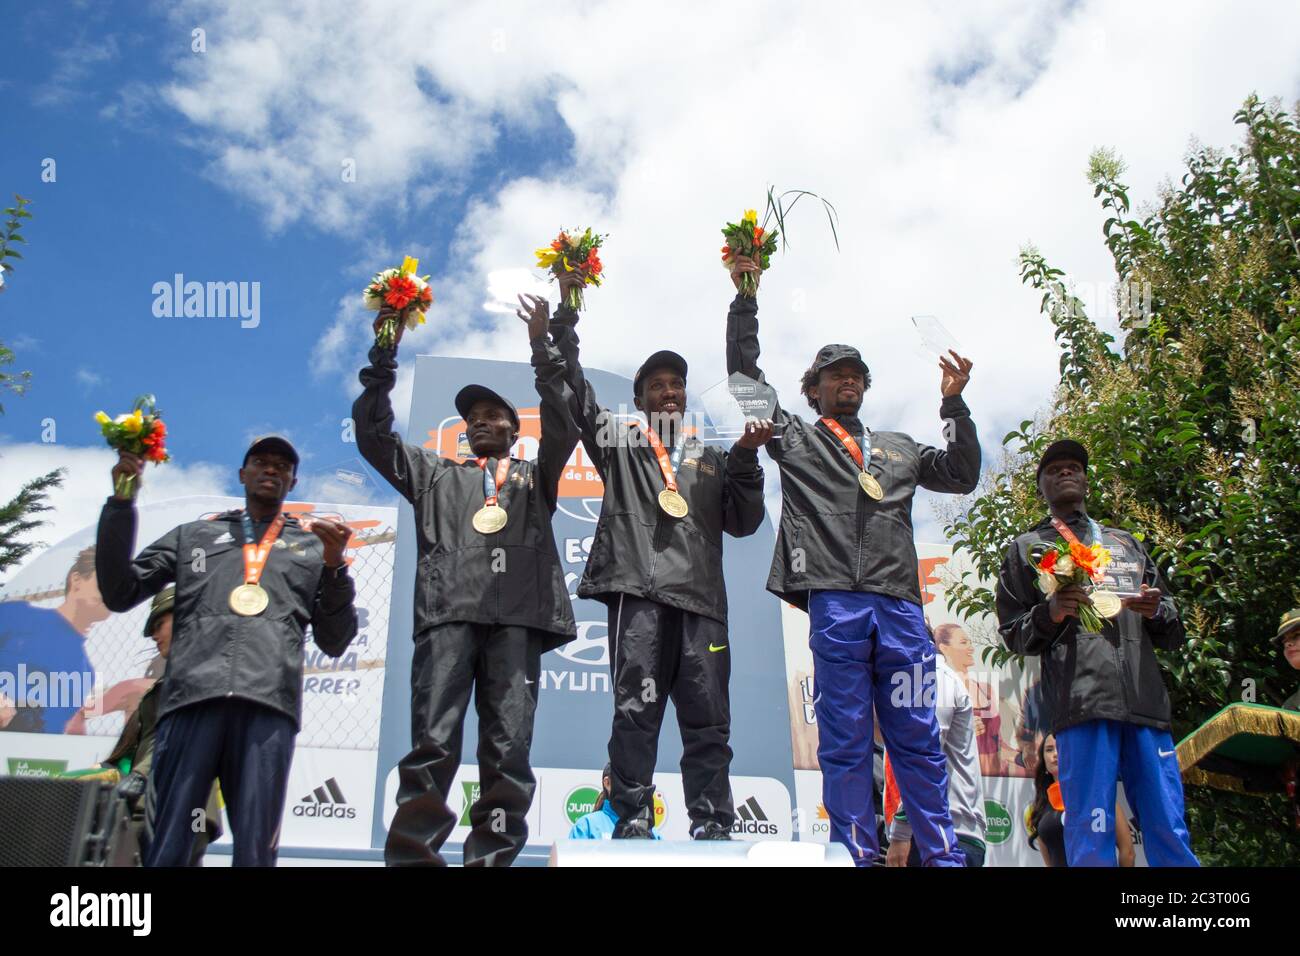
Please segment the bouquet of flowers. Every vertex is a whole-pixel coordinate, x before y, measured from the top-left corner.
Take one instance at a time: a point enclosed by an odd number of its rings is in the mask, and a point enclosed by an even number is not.
[[[785,218],[801,198],[808,196],[819,199],[827,213],[833,237],[838,250],[838,238],[836,228],[837,214],[831,204],[822,198],[803,190],[789,190],[777,196],[770,186],[767,195],[767,204],[761,226],[755,209],[747,209],[739,223],[727,223],[721,230],[727,243],[721,248],[723,266],[730,271],[738,255],[752,258],[764,272],[769,268],[771,255],[777,250],[778,239],[786,246]],[[757,282],[752,273],[741,273],[739,289],[740,294],[749,297],[756,296]],[[788,207],[783,203],[786,196],[795,195]]]
[[[403,322],[409,331],[426,321],[425,315],[433,302],[433,295],[426,276],[422,277],[416,274],[418,259],[406,256],[400,268],[390,268],[377,273],[363,292],[363,302],[366,308],[373,311],[379,311],[386,305],[398,311],[399,315],[385,321],[376,335],[376,344],[383,348],[392,347],[395,339],[397,322]]]
[[[606,237],[595,233],[588,227],[580,234],[563,230],[548,246],[536,250],[537,264],[546,269],[555,277],[579,270],[585,285],[601,286],[603,275],[603,268],[598,251]],[[583,285],[570,290],[565,304],[576,310],[584,309]]]
[[[1085,545],[1077,541],[1069,542],[1059,537],[1057,542],[1048,548],[1036,562],[1037,584],[1040,590],[1049,597],[1063,586],[1075,585],[1084,586],[1094,585],[1103,579],[1104,570],[1111,560],[1110,552],[1100,544]],[[1103,620],[1091,604],[1081,604],[1078,609],[1078,617],[1084,630],[1091,633],[1100,633]]]
[[[153,395],[144,395],[137,398],[131,412],[112,418],[102,411],[96,412],[95,420],[100,426],[110,448],[136,455],[158,464],[171,460],[165,448],[166,429]],[[115,492],[120,498],[133,496],[134,476],[120,476],[115,487]]]

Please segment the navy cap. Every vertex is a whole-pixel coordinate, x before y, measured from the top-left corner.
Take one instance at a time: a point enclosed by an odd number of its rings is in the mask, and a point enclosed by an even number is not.
[[[659,369],[668,368],[674,370],[685,380],[687,376],[688,367],[684,358],[677,353],[669,350],[661,350],[650,356],[640,367],[634,376],[634,394],[639,396],[643,379],[650,373]]]
[[[468,421],[470,411],[476,402],[485,401],[504,407],[507,411],[517,432],[520,427],[520,420],[515,406],[498,393],[484,386],[476,384],[470,384],[461,389],[457,394],[454,401],[455,407],[462,418]]]
[[[283,436],[271,434],[257,437],[252,442],[246,452],[242,464],[246,466],[250,457],[257,452],[261,451],[279,454],[291,461],[295,471],[300,463],[300,458],[293,445]]]
[[[1063,439],[1052,443],[1045,451],[1039,461],[1036,474],[1036,482],[1041,476],[1042,472],[1046,466],[1054,461],[1063,460],[1072,460],[1080,463],[1086,472],[1088,465],[1088,454],[1083,445],[1076,441],[1068,439]]]

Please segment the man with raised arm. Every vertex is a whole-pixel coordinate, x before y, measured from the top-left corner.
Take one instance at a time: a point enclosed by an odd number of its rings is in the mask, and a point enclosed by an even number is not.
[[[949,814],[947,773],[935,713],[935,650],[924,623],[911,518],[912,501],[917,488],[965,495],[977,486],[981,457],[975,426],[961,397],[973,363],[955,354],[940,360],[945,449],[926,446],[901,433],[869,430],[858,416],[871,375],[857,348],[833,343],[818,350],[800,385],[804,397],[818,417],[811,423],[778,407],[775,417],[778,433],[766,447],[780,469],[783,502],[779,534],[767,590],[809,613],[824,805],[831,820],[831,838],[846,846],[859,866],[870,866],[879,855],[872,792],[872,740],[876,719],[890,755],[923,865],[962,866],[963,862]],[[759,360],[757,298],[737,294],[727,319],[727,369],[765,383]],[[738,256],[731,272],[735,285],[746,271],[758,280],[762,272],[752,259]]]
[[[398,806],[384,849],[388,865],[444,865],[439,851],[459,818],[448,799],[461,759],[463,726],[472,691],[478,716],[480,797],[468,811],[472,830],[464,846],[464,865],[508,866],[527,842],[526,816],[536,788],[530,756],[542,654],[576,636],[574,617],[552,531],[559,479],[578,438],[560,355],[546,334],[550,308],[544,299],[534,298],[517,314],[526,322],[540,403],[542,437],[535,462],[512,458],[520,426],[517,410],[507,399],[484,385],[468,385],[455,396],[473,457],[460,462],[405,442],[394,430],[390,393],[396,379],[396,352],[405,326],[399,321],[392,348],[373,347],[360,377],[364,390],[352,408],[361,455],[414,507],[418,554],[415,591],[415,628],[411,678],[412,751],[399,762]],[[375,320],[376,332],[391,315],[386,308]]]

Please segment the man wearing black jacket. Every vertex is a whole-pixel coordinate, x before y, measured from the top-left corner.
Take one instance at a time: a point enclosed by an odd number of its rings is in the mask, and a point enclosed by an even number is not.
[[[1067,855],[1071,866],[1116,866],[1115,816],[1117,776],[1123,778],[1126,794],[1142,829],[1145,854],[1150,866],[1197,866],[1185,821],[1181,776],[1170,729],[1170,703],[1152,646],[1175,651],[1187,638],[1175,605],[1153,561],[1132,534],[1096,523],[1086,512],[1088,454],[1080,443],[1063,439],[1048,446],[1037,468],[1038,487],[1049,508],[1049,516],[1009,545],[1000,571],[997,592],[999,630],[1007,647],[1018,654],[1041,656],[1045,706],[1059,754]],[[1089,594],[1077,586],[1057,587],[1054,579],[1038,583],[1037,560],[1060,539],[1104,546],[1112,554],[1106,595]],[[1118,613],[1103,622],[1100,634],[1084,632],[1078,620],[1078,607],[1109,597]]]
[[[611,806],[619,818],[613,838],[653,839],[653,780],[659,734],[668,697],[674,702],[683,744],[681,767],[684,793],[694,839],[727,840],[735,820],[730,784],[729,646],[726,593],[722,567],[722,532],[739,538],[756,532],[763,520],[763,475],[756,450],[771,437],[771,422],[753,422],[728,454],[706,445],[684,428],[687,365],[679,354],[658,351],[641,366],[634,379],[634,403],[647,416],[649,427],[624,424],[599,404],[578,360],[577,312],[566,306],[558,310],[551,330],[565,358],[583,443],[605,486],[602,510],[578,594],[606,603],[615,711],[609,746]],[[560,280],[562,299],[569,282],[582,281],[573,276]]]
[[[876,718],[890,756],[923,865],[963,866],[947,805],[948,781],[935,713],[935,649],[924,624],[910,509],[916,488],[963,495],[976,488],[981,454],[973,420],[960,394],[969,379],[970,362],[953,354],[953,360],[941,359],[946,450],[922,445],[903,433],[867,431],[858,415],[871,376],[857,349],[841,344],[820,349],[802,381],[803,394],[820,419],[812,424],[778,407],[775,424],[782,430],[767,446],[781,473],[782,516],[767,590],[810,614],[819,761],[823,777],[823,802],[831,821],[831,838],[846,846],[859,866],[870,866],[879,855],[872,794],[872,742]],[[760,382],[757,298],[737,295],[730,307],[727,328],[728,374],[740,372]],[[731,276],[738,289],[740,273],[762,274],[751,258],[738,257]]]
[[[356,634],[355,589],[344,560],[349,528],[324,519],[299,519],[282,512],[283,501],[296,483],[297,452],[285,438],[267,435],[250,445],[238,474],[247,494],[245,508],[176,527],[131,560],[136,528],[134,497],[110,497],[101,512],[95,558],[99,587],[107,608],[122,613],[172,583],[176,584],[171,652],[158,700],[153,762],[146,795],[146,825],[152,834],[143,862],[149,866],[185,866],[215,779],[220,779],[234,838],[234,865],[274,865],[294,740],[300,726],[304,632],[310,622],[316,645],[331,656],[341,656]],[[115,489],[121,476],[132,476],[138,489],[145,460],[123,451],[113,471]]]
[[[509,866],[527,841],[526,819],[536,786],[529,762],[542,654],[569,641],[577,630],[552,531],[560,476],[578,440],[560,355],[547,336],[548,304],[535,298],[519,316],[527,322],[541,410],[541,440],[536,462],[511,458],[520,425],[512,403],[486,387],[470,384],[455,397],[474,458],[459,463],[403,441],[394,430],[390,395],[396,376],[396,349],[405,327],[399,322],[392,348],[373,347],[360,377],[364,390],[352,407],[358,447],[365,458],[415,509],[418,555],[411,687],[412,751],[399,762],[398,806],[384,849],[388,865],[443,865],[439,851],[459,816],[447,801],[461,759],[463,724],[472,691],[478,716],[480,797],[469,810],[472,831],[464,846],[464,864]],[[390,314],[384,310],[375,321],[376,331]]]

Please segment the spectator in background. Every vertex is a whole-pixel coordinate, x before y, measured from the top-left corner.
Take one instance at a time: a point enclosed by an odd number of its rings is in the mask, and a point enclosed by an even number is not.
[[[113,750],[102,765],[118,769],[125,776],[117,790],[130,807],[143,854],[147,849],[145,845],[144,808],[142,803],[152,762],[159,696],[162,680],[157,680],[141,697],[138,705],[128,716],[123,730]],[[154,597],[143,631],[145,637],[153,641],[161,658],[167,659],[171,648],[175,586],[170,585]],[[190,859],[190,866],[198,866],[209,844],[220,838],[222,831],[218,784],[214,782],[200,821],[202,827],[197,831]]]
[[[981,773],[985,776],[1004,776],[1004,765],[1016,756],[1016,751],[1004,744],[1001,723],[1002,717],[998,709],[997,696],[986,682],[980,681],[972,671],[975,661],[975,654],[972,642],[964,629],[958,623],[943,623],[932,629],[936,645],[948,664],[961,678],[970,696],[974,711],[974,725]]]
[[[8,700],[8,705],[0,704],[0,729],[16,732],[63,733],[90,702],[96,674],[84,647],[91,627],[110,616],[100,594],[95,567],[95,547],[81,550],[66,575],[63,601],[56,608],[41,608],[26,602],[0,602],[0,690]],[[43,675],[44,691],[36,698],[34,676]],[[27,700],[27,691],[33,691],[34,700]],[[15,693],[4,690],[7,684]]]
[[[959,848],[964,856],[966,867],[982,867],[985,856],[986,817],[974,703],[961,674],[949,664],[946,654],[939,654],[935,660],[934,707],[939,729],[940,745],[946,761],[948,785],[948,803]],[[890,866],[921,866],[920,855],[912,839],[912,831],[905,812],[902,808],[893,816],[886,862]],[[904,807],[910,800],[910,793],[902,792]],[[931,634],[938,644],[938,628]]]
[[[1042,741],[1036,763],[1034,803],[1026,810],[1025,822],[1030,848],[1037,846],[1046,867],[1068,867],[1063,823],[1064,813],[1057,779],[1059,768],[1059,757],[1054,736],[1048,735]],[[1134,867],[1136,856],[1133,838],[1121,804],[1117,801],[1115,810],[1116,818],[1116,839],[1119,867]]]
[[[610,802],[609,797],[612,778],[612,766],[607,763],[602,773],[602,787],[592,811],[575,822],[568,835],[569,840],[607,840],[612,838],[619,819]],[[652,828],[650,837],[656,840],[661,839],[659,832]]]

